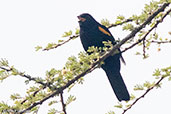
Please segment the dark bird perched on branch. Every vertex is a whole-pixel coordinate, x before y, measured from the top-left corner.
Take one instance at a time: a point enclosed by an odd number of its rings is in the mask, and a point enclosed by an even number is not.
[[[104,47],[103,41],[111,41],[111,42],[114,46],[116,43],[115,39],[114,38],[108,29],[109,28],[107,28],[96,21],[90,14],[86,13],[85,13],[78,16],[80,28],[80,36],[81,42],[85,51],[87,51],[89,47],[93,46],[98,47]],[[125,84],[120,73],[120,58],[123,60],[121,53],[119,53],[112,56],[110,56],[104,60],[104,64],[102,64],[101,68],[105,71],[111,85],[115,94],[119,101],[125,100],[126,101],[130,100],[130,96],[127,89]],[[117,50],[120,51],[120,49]]]

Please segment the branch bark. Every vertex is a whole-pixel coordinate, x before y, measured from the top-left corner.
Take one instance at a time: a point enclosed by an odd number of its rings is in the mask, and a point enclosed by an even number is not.
[[[63,93],[64,92],[60,93],[61,102],[64,114],[67,114],[66,109],[66,104],[64,102]]]
[[[160,81],[159,79],[158,82],[155,83],[154,86],[153,86],[145,91],[145,93],[143,94],[138,98],[126,109],[125,108],[122,114],[124,114],[136,104],[140,99],[144,98],[147,94],[148,93],[153,89],[154,89],[154,87],[158,86],[160,83],[165,77],[161,77]]]

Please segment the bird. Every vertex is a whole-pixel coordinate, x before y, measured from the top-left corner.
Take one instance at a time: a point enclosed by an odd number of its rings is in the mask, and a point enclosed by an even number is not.
[[[79,35],[80,33],[80,39],[84,49],[88,54],[92,54],[86,51],[92,46],[97,47],[104,47],[104,41],[109,41],[114,45],[116,45],[116,42],[113,36],[109,30],[108,29],[108,28],[98,22],[88,13],[83,13],[78,16],[77,16],[80,29]],[[123,57],[122,57],[121,53],[117,53],[108,57],[104,60],[104,64],[101,65],[101,67],[105,72],[107,76],[111,86],[116,96],[119,101],[128,101],[130,100],[130,96],[126,86],[120,72],[120,58],[124,61]],[[120,51],[120,49],[117,50]]]

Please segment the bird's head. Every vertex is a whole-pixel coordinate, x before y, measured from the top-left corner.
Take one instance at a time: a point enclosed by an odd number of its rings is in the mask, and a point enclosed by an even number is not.
[[[94,25],[98,24],[97,23],[97,22],[91,15],[87,13],[84,13],[82,14],[78,16],[77,16],[79,20],[80,21],[78,21],[81,28],[90,28]],[[96,23],[97,24],[95,24],[95,23]]]

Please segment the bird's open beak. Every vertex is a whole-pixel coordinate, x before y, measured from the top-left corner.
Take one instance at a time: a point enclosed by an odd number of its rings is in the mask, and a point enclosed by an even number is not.
[[[84,22],[86,19],[79,16],[77,16],[79,20],[79,22]]]

